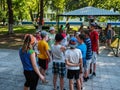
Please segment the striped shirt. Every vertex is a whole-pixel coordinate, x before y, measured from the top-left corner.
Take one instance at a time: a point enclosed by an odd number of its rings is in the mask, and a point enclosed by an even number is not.
[[[91,42],[90,38],[86,38],[85,41],[84,41],[87,47],[86,58],[86,60],[88,60],[92,58],[92,49]]]

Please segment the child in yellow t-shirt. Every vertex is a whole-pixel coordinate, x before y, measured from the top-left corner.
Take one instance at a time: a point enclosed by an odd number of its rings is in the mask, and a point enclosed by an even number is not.
[[[46,31],[42,31],[41,34],[42,41],[41,39],[38,43],[38,49],[40,53],[39,55],[38,53],[38,60],[40,68],[40,72],[45,76],[46,76],[45,73],[48,68],[48,63],[50,60],[50,56],[48,43],[46,42],[47,32]],[[47,82],[47,80],[44,82],[42,83],[45,83]]]

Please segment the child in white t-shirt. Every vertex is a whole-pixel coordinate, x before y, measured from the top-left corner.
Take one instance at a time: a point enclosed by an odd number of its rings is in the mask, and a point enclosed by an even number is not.
[[[48,43],[51,51],[52,44],[53,46],[55,42],[55,28],[54,27],[50,27],[48,35]]]
[[[64,79],[66,72],[66,68],[64,54],[63,52],[65,51],[65,47],[61,45],[60,44],[64,37],[60,34],[56,34],[55,39],[55,43],[52,47],[51,50],[53,58],[53,65],[52,69],[53,75],[53,80],[54,90],[58,89],[57,88],[57,85],[56,84],[58,76],[59,76],[60,80],[60,90],[64,90]]]
[[[69,90],[74,90],[74,86],[73,83],[74,85],[74,80],[72,79],[75,79],[77,84],[77,89],[80,90],[81,90],[81,86],[79,78],[80,72],[82,72],[82,54],[80,50],[76,48],[77,44],[77,39],[73,37],[70,39],[69,46],[70,46],[70,50],[69,48],[65,53],[65,56],[67,68],[67,77],[69,80]]]

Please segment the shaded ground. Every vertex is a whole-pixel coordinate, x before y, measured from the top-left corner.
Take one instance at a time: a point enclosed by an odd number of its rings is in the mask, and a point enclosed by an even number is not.
[[[15,26],[14,25],[13,30],[15,34],[11,35],[7,35],[8,31],[8,27],[6,26],[0,26],[0,48],[8,48],[17,49],[21,46],[24,34],[29,33],[35,33],[36,30],[34,26],[32,25],[18,25],[20,26]]]
[[[0,48],[11,49],[18,49],[22,44],[24,36],[24,34],[18,34],[8,35],[0,34]]]

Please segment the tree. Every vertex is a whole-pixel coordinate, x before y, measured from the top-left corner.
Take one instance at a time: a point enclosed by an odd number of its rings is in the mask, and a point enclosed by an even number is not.
[[[56,15],[61,13],[66,12],[77,9],[82,8],[87,6],[91,6],[101,8],[110,10],[111,8],[115,10],[113,11],[120,11],[120,0],[112,0],[114,1],[108,0],[0,0],[0,21],[4,22],[7,17],[9,20],[8,19],[9,23],[8,21],[9,29],[8,28],[9,32],[9,33],[13,33],[12,26],[14,21],[21,20],[21,21],[25,19],[30,20],[33,22],[35,18],[34,16],[36,16],[36,20],[37,20],[39,16],[39,18],[40,22],[39,20],[39,26],[42,26],[42,24],[44,12],[46,12],[48,8],[51,8],[51,10],[56,12]],[[36,14],[38,15],[33,15]]]
[[[42,30],[42,24],[43,20],[44,8],[44,0],[40,0],[40,10],[39,23],[39,27],[38,25],[39,30]]]
[[[8,28],[8,34],[13,34],[13,15],[12,4],[12,0],[7,0],[8,10],[9,15]]]
[[[7,0],[0,0],[0,21],[4,22],[3,23],[3,25],[5,25],[6,17],[6,6],[5,8],[6,4],[5,5],[6,1]]]
[[[88,2],[90,1],[87,0],[65,0],[65,10],[68,11],[74,10],[77,9],[88,6]]]
[[[0,6],[1,10],[5,10],[5,1],[7,0],[0,0]]]
[[[65,0],[52,0],[51,7],[52,10],[57,12],[55,13],[58,14],[64,11],[65,10],[64,5],[65,7]]]
[[[39,12],[39,0],[26,0],[26,5],[25,3],[26,7],[26,11],[27,10],[32,22],[33,22],[35,17],[33,17],[33,14],[37,12],[37,17],[35,18],[38,18]]]
[[[39,6],[40,10],[40,11],[39,15],[40,13],[39,18],[39,22],[38,29],[41,30],[42,30],[43,20],[44,15],[43,17],[44,13],[44,9],[47,4],[49,0],[44,1],[46,0],[39,0],[40,4],[40,8]]]

